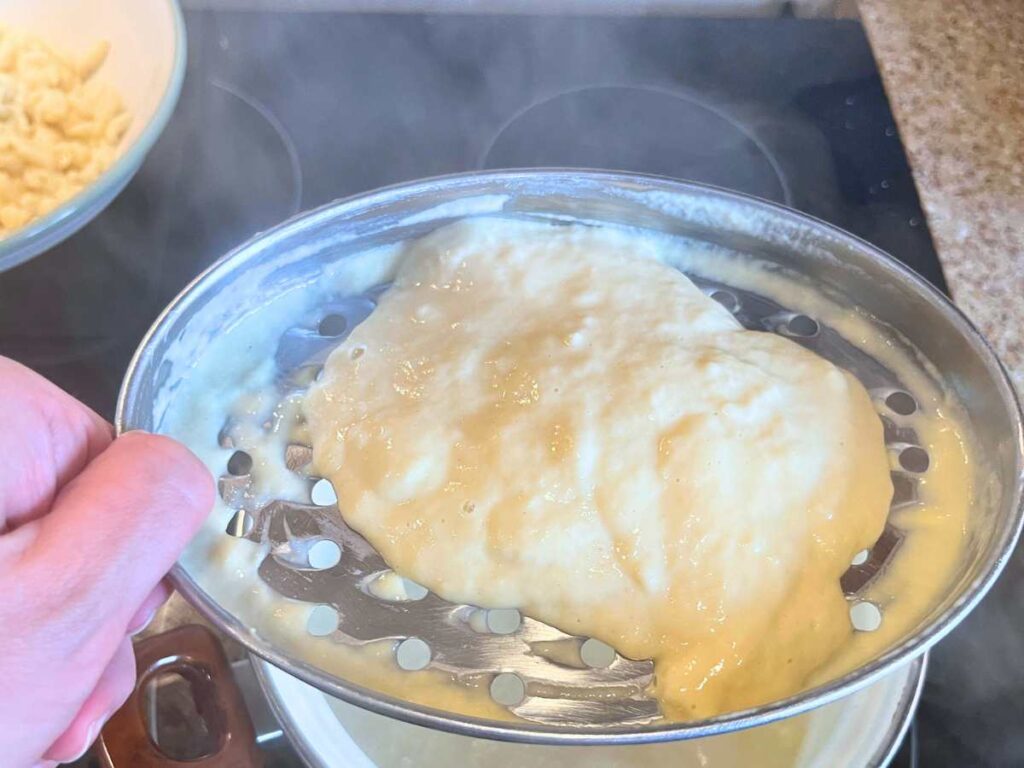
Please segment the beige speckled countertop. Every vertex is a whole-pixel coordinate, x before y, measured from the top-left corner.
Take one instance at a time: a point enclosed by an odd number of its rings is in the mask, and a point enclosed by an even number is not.
[[[924,208],[954,299],[988,338],[1011,373],[1020,392],[1024,393],[1024,0],[860,0],[860,11],[876,55],[910,161]]]

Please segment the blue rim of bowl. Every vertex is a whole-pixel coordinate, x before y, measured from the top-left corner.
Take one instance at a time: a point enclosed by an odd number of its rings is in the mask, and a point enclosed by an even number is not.
[[[5,238],[0,238],[0,272],[19,265],[61,242],[83,226],[104,208],[123,188],[134,174],[166,126],[176,106],[184,79],[187,54],[187,37],[183,14],[177,0],[164,0],[171,17],[174,34],[174,52],[171,72],[165,89],[154,113],[139,135],[101,176],[56,208]],[[93,213],[74,222],[76,212],[93,210]]]

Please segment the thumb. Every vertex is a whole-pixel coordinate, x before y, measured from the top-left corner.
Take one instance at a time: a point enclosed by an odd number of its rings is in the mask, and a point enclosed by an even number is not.
[[[47,598],[56,600],[71,642],[80,641],[107,627],[117,633],[110,639],[119,641],[139,607],[162,579],[212,508],[215,484],[205,466],[183,446],[166,437],[133,431],[117,439],[62,490],[49,514],[40,520],[37,535],[25,554],[25,572],[37,571],[36,583],[47,583]]]

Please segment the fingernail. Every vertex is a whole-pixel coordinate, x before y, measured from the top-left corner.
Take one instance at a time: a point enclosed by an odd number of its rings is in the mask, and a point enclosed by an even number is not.
[[[45,755],[43,764],[49,768],[58,764],[71,763],[80,759],[90,748],[96,740],[100,731],[108,717],[101,717],[90,725],[86,737],[85,742],[77,753],[70,756],[66,756],[50,754]]]
[[[133,637],[145,630],[155,617],[159,609],[158,608],[151,611],[143,620],[132,627],[129,627],[128,632],[129,636]]]

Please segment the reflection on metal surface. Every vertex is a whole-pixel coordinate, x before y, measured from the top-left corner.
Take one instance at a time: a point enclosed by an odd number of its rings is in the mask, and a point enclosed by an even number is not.
[[[207,722],[208,711],[206,714],[197,707],[197,698],[190,681],[176,672],[168,671],[150,677],[145,683],[142,695],[145,722],[151,739],[163,754],[175,761],[188,761],[197,760],[213,754],[219,750],[217,726]]]

